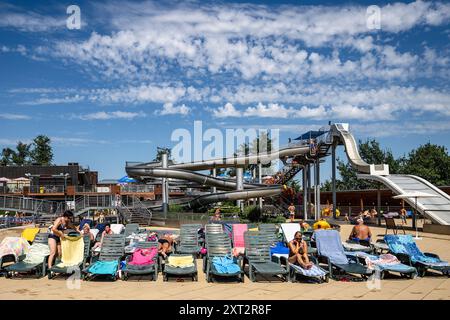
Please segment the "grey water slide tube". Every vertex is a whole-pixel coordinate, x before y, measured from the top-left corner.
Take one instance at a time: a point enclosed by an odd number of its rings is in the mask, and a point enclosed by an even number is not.
[[[228,190],[232,190],[236,189],[236,181],[229,180],[225,180],[186,170],[177,169],[153,168],[149,168],[144,165],[137,165],[139,166],[127,167],[126,171],[129,177],[146,177],[169,178],[178,179],[197,182],[199,184],[213,187],[217,187],[221,189]],[[243,188],[252,189],[264,187],[264,185],[256,184],[250,184],[246,183]]]
[[[309,152],[309,146],[296,146],[294,147],[287,147],[268,153],[261,153],[257,155],[252,155],[235,157],[221,158],[208,160],[174,164],[168,166],[171,169],[180,169],[196,171],[206,170],[214,168],[223,168],[245,166],[249,164],[254,164],[262,162],[263,164],[273,160],[287,156],[301,155]],[[161,167],[161,162],[150,162],[148,163],[143,163],[138,165],[139,167],[156,168]]]

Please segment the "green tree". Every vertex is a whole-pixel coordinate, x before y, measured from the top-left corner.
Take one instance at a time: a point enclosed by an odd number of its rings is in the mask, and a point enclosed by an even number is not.
[[[158,162],[162,161],[162,154],[167,153],[168,155],[168,160],[172,160],[171,150],[170,148],[162,147],[157,147],[157,153],[155,159],[152,161],[158,161]]]
[[[419,176],[436,185],[450,185],[450,157],[447,150],[444,146],[439,146],[431,143],[427,143],[410,152],[407,157],[403,157],[399,160],[402,164],[401,172],[405,174],[410,174]]]
[[[16,165],[22,165],[29,164],[30,162],[30,151],[31,145],[19,141],[16,147],[16,151],[13,151],[12,156],[12,162]]]
[[[44,135],[38,135],[33,141],[31,148],[32,148],[30,154],[31,158],[33,162],[42,165],[51,165],[53,158],[53,153],[51,145],[51,141],[50,138]]]
[[[3,148],[1,156],[0,165],[4,166],[13,164],[13,160],[12,159],[14,152],[15,151],[10,148]]]

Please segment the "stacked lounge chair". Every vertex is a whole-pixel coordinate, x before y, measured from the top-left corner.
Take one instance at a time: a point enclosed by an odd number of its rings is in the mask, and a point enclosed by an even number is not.
[[[362,279],[367,279],[374,271],[361,264],[355,255],[350,255],[345,252],[342,244],[339,232],[336,230],[317,230],[314,234],[318,252],[318,261],[327,265],[329,276],[333,278],[337,273],[342,272],[353,275],[360,275]]]
[[[138,242],[136,245],[136,249],[135,254],[139,254],[145,251],[149,256],[149,260],[147,263],[137,264],[132,263],[133,255],[127,256],[125,266],[122,270],[122,280],[128,280],[131,275],[152,275],[152,280],[156,281],[158,277],[158,242],[150,241],[146,241],[144,242]]]
[[[281,264],[273,261],[270,254],[270,245],[266,234],[262,234],[258,232],[245,232],[245,259],[248,263],[249,277],[252,282],[256,281],[256,275],[271,276],[282,276],[286,281],[288,272]]]
[[[441,272],[445,275],[450,276],[450,264],[446,261],[441,260],[438,255],[430,253],[422,253],[415,242],[411,235],[385,235],[384,239],[388,246],[391,253],[395,255],[402,263],[416,268],[420,277],[422,277],[426,275],[427,270],[433,270]]]
[[[10,278],[14,277],[16,273],[30,273],[34,272],[37,278],[43,277],[46,275],[48,258],[50,251],[48,245],[48,233],[37,233],[34,238],[33,244],[31,245],[30,250],[25,256],[19,257],[19,262],[6,267],[5,269],[7,272],[6,276]]]
[[[202,228],[201,224],[184,224],[180,226],[180,234],[179,243],[176,247],[176,252],[180,254],[188,254],[197,255],[201,249],[200,244],[198,230]]]
[[[125,238],[124,235],[114,235],[107,235],[104,237],[103,242],[100,253],[98,257],[98,260],[93,263],[83,270],[85,280],[89,280],[95,277],[100,276],[107,276],[113,280],[117,280],[117,274],[119,267],[121,259],[124,255]]]
[[[69,241],[74,243],[67,243],[67,245],[73,245],[76,247],[72,248],[68,254],[65,251],[66,246],[62,246],[62,261],[49,268],[48,273],[48,278],[49,280],[53,278],[58,274],[71,274],[79,270],[83,270],[86,266],[87,260],[90,254],[90,239],[88,235],[87,235],[77,240],[61,240],[64,241]],[[74,241],[80,241],[80,243],[76,243],[76,245]],[[75,250],[79,250],[81,252],[75,252]],[[79,245],[79,247],[76,246]]]
[[[223,233],[206,233],[206,243],[207,253],[203,258],[203,266],[207,282],[212,282],[214,276],[226,277],[230,278],[231,277],[237,278],[240,282],[244,282],[244,273],[242,267],[242,257],[240,256],[236,258],[232,256],[231,240],[228,235],[222,232]]]

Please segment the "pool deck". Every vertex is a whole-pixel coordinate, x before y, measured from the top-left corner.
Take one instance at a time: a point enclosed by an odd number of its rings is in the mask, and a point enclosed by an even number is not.
[[[198,283],[187,280],[180,282],[173,280],[164,283],[161,275],[156,282],[145,279],[133,278],[126,282],[119,280],[114,282],[96,281],[80,281],[80,289],[69,289],[65,277],[59,277],[53,280],[26,278],[10,280],[0,277],[0,299],[71,299],[118,299],[133,300],[148,299],[152,300],[161,299],[202,300],[230,299],[243,300],[253,299],[257,300],[282,299],[280,300],[311,299],[315,300],[322,299],[378,299],[407,299],[411,300],[424,299],[450,300],[450,279],[437,273],[413,280],[403,279],[394,275],[390,275],[380,282],[380,287],[376,289],[371,289],[367,282],[344,282],[331,280],[327,283],[320,284],[308,283],[287,283],[277,280],[269,282],[264,279],[260,282],[252,283],[246,276],[245,283],[207,283],[201,268],[201,262],[198,258],[199,276]],[[417,241],[421,250],[438,254],[445,260],[450,260],[450,236],[421,233],[422,240]],[[20,234],[20,229],[0,231],[0,240],[7,236],[16,236]],[[341,233],[344,241],[353,226],[342,224]],[[374,236],[382,236],[385,232],[384,228],[371,227]]]

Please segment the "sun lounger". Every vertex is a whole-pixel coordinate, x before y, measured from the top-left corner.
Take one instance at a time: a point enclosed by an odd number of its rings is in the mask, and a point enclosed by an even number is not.
[[[342,244],[344,248],[345,251],[354,252],[365,252],[369,253],[373,252],[373,248],[370,246],[368,246],[362,245],[356,242],[350,241],[346,241],[348,242],[342,242]]]
[[[249,277],[252,282],[256,281],[256,275],[282,276],[286,281],[288,272],[281,264],[273,261],[270,254],[270,244],[268,244],[266,235],[258,232],[247,232],[245,234],[245,259],[248,263],[249,269]]]
[[[48,233],[37,233],[28,253],[24,256],[19,257],[19,262],[16,263],[5,268],[7,272],[7,277],[10,278],[14,277],[18,273],[29,273],[34,272],[37,278],[43,277],[46,275],[46,271],[48,259],[50,252],[48,245]]]
[[[356,275],[360,275],[363,279],[367,279],[367,277],[373,273],[373,270],[369,270],[367,267],[362,265],[354,255],[347,255],[343,248],[340,236],[338,230],[317,230],[314,234],[318,252],[318,259],[319,263],[324,263],[327,265],[330,277],[334,277],[335,274],[342,271],[349,274]]]
[[[240,282],[244,282],[244,275],[242,267],[242,257],[240,256],[236,258],[232,256],[231,239],[224,233],[206,233],[206,243],[207,253],[203,258],[203,264],[207,282],[212,282],[214,277],[236,277]]]
[[[114,234],[118,235],[123,233],[123,232],[125,228],[123,224],[111,224],[110,227]]]
[[[0,271],[1,273],[5,272],[4,268],[5,264],[10,263],[15,263],[19,261],[19,257],[25,256],[29,252],[30,246],[29,242],[25,239],[21,237],[5,237],[0,244]]]
[[[393,273],[391,272],[399,273],[403,277],[408,277],[412,279],[417,276],[417,271],[414,267],[402,263],[394,256],[390,254],[375,255],[364,252],[355,252],[351,254],[353,254],[365,265],[369,268],[379,272],[380,274],[380,279],[383,279],[386,273]]]
[[[441,260],[438,255],[430,253],[422,253],[415,242],[411,235],[385,235],[384,239],[389,247],[391,253],[395,255],[402,263],[412,266],[416,268],[420,277],[425,276],[428,269],[429,269],[441,272],[445,275],[450,276],[450,264],[446,261]]]
[[[158,253],[157,249],[158,245],[158,242],[145,242],[138,242],[136,245],[136,249],[135,253],[138,254],[140,253],[139,249],[144,250],[154,250],[154,252],[148,251],[149,256],[150,254],[148,263],[138,264],[134,264],[132,259],[133,255],[127,256],[126,260],[126,264],[122,272],[122,280],[128,280],[130,275],[141,275],[152,274],[152,280],[156,281],[158,276]]]
[[[117,280],[117,272],[120,264],[120,260],[124,255],[125,238],[124,235],[116,235],[105,235],[98,259],[97,261],[93,263],[83,270],[85,280],[90,280],[98,276],[107,276],[113,280]]]
[[[90,239],[88,235],[83,237],[76,237],[72,239],[67,238],[61,241],[62,251],[62,255],[61,262],[55,265],[48,270],[48,278],[49,280],[53,278],[58,274],[71,274],[77,271],[83,270],[86,266],[87,260],[89,256],[90,252]],[[81,271],[80,274],[81,277]]]
[[[164,268],[164,275],[163,280],[168,281],[169,276],[182,277],[192,277],[192,281],[198,281],[198,274],[196,261],[193,255],[187,254],[173,254],[169,256]]]
[[[211,224],[206,224],[205,227],[205,234],[223,233],[224,233],[223,226],[224,225],[220,224],[213,223]]]
[[[199,241],[199,236],[198,231],[202,226],[199,224],[183,224],[180,228],[180,234],[179,243],[176,247],[176,253],[181,254],[188,254],[197,255],[201,249]]]

